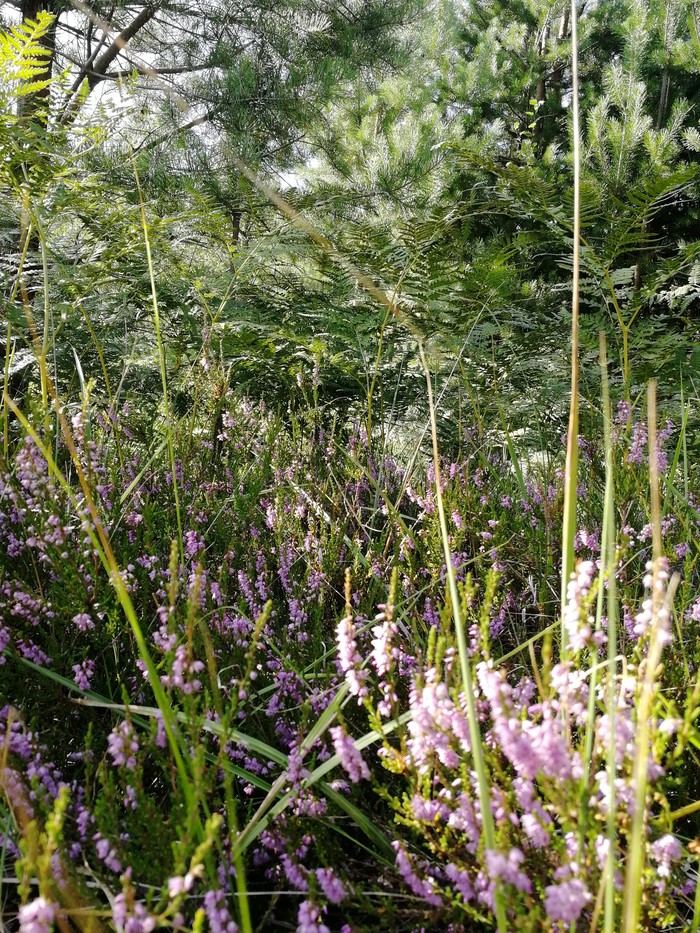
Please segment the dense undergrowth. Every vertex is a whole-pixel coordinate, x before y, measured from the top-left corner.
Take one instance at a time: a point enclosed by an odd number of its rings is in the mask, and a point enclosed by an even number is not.
[[[62,428],[36,409],[30,422],[10,423],[0,482],[0,637],[2,661],[3,914],[26,931],[109,926],[132,933],[158,928],[232,930],[236,928],[361,929],[567,929],[623,928],[632,851],[642,856],[639,929],[682,929],[697,921],[697,729],[700,602],[697,563],[700,513],[682,452],[683,432],[669,422],[660,434],[663,557],[653,562],[645,416],[621,403],[611,426],[618,530],[614,578],[602,570],[605,446],[582,436],[577,565],[563,621],[569,647],[561,651],[558,588],[562,500],[561,462],[519,463],[478,424],[462,431],[463,444],[439,474],[461,611],[454,613],[441,543],[434,466],[372,446],[361,426],[324,419],[305,383],[309,407],[291,420],[237,398],[212,369],[196,410],[173,429],[174,484],[164,424],[137,410],[102,410],[96,403],[65,410]],[[468,658],[460,658],[453,620],[461,618],[468,638]],[[634,835],[640,780],[644,817],[641,837]]]

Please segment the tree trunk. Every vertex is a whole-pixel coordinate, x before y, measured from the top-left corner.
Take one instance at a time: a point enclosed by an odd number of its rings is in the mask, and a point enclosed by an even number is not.
[[[22,0],[21,8],[22,22],[30,21],[36,21],[40,12],[44,11],[53,13],[55,18],[51,26],[41,39],[40,43],[49,53],[46,58],[44,72],[33,79],[39,81],[51,80],[56,48],[56,29],[59,11],[52,0]],[[21,98],[18,103],[18,115],[26,118],[40,120],[45,126],[48,121],[50,98],[50,87],[45,87],[28,96]]]

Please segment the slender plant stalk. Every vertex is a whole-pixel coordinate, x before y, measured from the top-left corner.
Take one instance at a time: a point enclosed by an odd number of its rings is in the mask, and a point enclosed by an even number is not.
[[[643,890],[643,875],[646,858],[647,799],[649,756],[650,726],[655,688],[655,678],[663,647],[662,619],[670,610],[670,604],[679,578],[675,573],[664,598],[664,586],[660,576],[662,552],[661,507],[659,483],[657,433],[656,426],[656,383],[651,381],[648,393],[648,423],[650,490],[653,562],[651,585],[652,616],[647,655],[643,662],[644,670],[637,706],[637,726],[633,764],[634,812],[628,845],[623,907],[623,933],[639,933]]]
[[[574,567],[574,543],[576,528],[578,453],[579,387],[579,292],[580,270],[580,134],[579,115],[577,15],[576,0],[572,0],[571,8],[572,58],[572,91],[574,198],[573,263],[571,345],[571,394],[566,457],[562,551],[561,602],[562,623],[561,628],[561,652],[566,651],[567,635],[564,625],[564,615],[568,582]]]
[[[697,869],[697,877],[694,901],[693,916],[692,923],[690,929],[690,933],[697,933],[700,929],[700,863]]]
[[[3,397],[2,401],[3,419],[3,454],[6,460],[8,456],[9,444],[9,429],[8,408],[4,401],[5,396],[9,395],[9,372],[12,355],[11,353],[12,335],[11,325],[8,319],[6,334],[6,346],[3,379]]]
[[[223,699],[220,688],[214,650],[205,619],[198,616],[198,627],[205,645],[205,652],[213,704],[221,724],[228,724],[235,713],[235,707],[225,710]],[[240,923],[243,933],[252,933],[253,929],[250,908],[244,859],[240,850],[235,848],[232,855],[235,871],[236,888],[238,895],[237,905]],[[240,832],[235,796],[230,772],[223,770],[224,794],[231,847]],[[225,754],[225,742],[220,742],[221,756]],[[270,604],[268,603],[265,619],[269,617]]]
[[[431,426],[436,497],[447,579],[456,634],[462,683],[466,700],[472,758],[477,776],[485,846],[489,850],[496,851],[496,838],[490,793],[490,781],[484,757],[464,622],[461,612],[461,602],[454,570],[441,487],[437,426],[431,378],[422,343],[418,344],[421,362],[425,373]],[[500,884],[497,884],[495,894],[495,912],[499,933],[507,933],[507,921]]]
[[[617,611],[616,577],[617,565],[614,501],[614,469],[607,357],[605,336],[601,333],[600,338],[605,454],[605,509],[610,517],[607,529],[607,537],[603,534],[602,547],[607,553],[607,615],[608,661],[607,709],[609,736],[616,736],[616,681],[617,645]],[[607,753],[608,789],[607,835],[608,847],[605,882],[604,925],[605,933],[615,933],[615,878],[617,867],[616,796],[615,788],[616,766],[616,743],[609,740]]]
[[[601,552],[596,609],[596,631],[600,631],[606,590],[605,585],[615,572],[614,559],[610,562],[610,550],[607,543],[615,540],[614,519],[614,492],[612,466],[612,450],[610,420],[610,408],[605,337],[600,333],[600,355],[602,378],[602,392],[605,452],[605,480],[604,505],[601,538]],[[585,814],[587,807],[595,726],[595,713],[598,664],[592,664],[590,671],[588,714],[588,723],[585,736],[584,749],[581,809]],[[614,667],[610,667],[609,677],[614,681]],[[581,834],[585,833],[585,821],[581,821]]]
[[[173,485],[173,493],[178,531],[178,545],[181,563],[184,563],[184,552],[183,535],[179,495],[175,461],[172,412],[169,400],[165,354],[160,323],[160,318],[148,228],[142,191],[135,159],[132,152],[132,165],[139,199],[141,219],[146,251],[150,282],[154,317],[154,327],[158,349],[163,399],[166,415],[166,428],[168,443],[168,449]]]

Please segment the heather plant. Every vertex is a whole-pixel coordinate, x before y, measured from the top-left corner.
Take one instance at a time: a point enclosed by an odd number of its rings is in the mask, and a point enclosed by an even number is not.
[[[700,520],[693,498],[677,491],[671,471],[683,438],[672,426],[656,457],[670,494],[661,528],[665,558],[652,558],[645,419],[622,404],[612,423],[619,515],[614,581],[621,618],[610,663],[607,643],[611,579],[601,524],[605,446],[580,438],[578,564],[566,595],[567,651],[558,657],[556,580],[563,479],[557,467],[515,471],[508,451],[471,429],[460,461],[422,469],[375,450],[360,425],[324,422],[315,408],[285,424],[277,414],[220,389],[225,373],[209,372],[197,415],[174,426],[175,480],[179,485],[182,543],[172,493],[173,475],[163,443],[131,410],[74,409],[66,437],[16,428],[2,470],[3,789],[15,817],[24,806],[39,835],[62,814],[51,845],[62,867],[53,881],[24,852],[26,831],[4,833],[5,858],[26,866],[20,916],[40,918],[110,915],[117,929],[244,923],[241,900],[251,901],[249,923],[295,919],[299,926],[489,926],[500,897],[507,928],[561,928],[601,916],[601,893],[612,870],[617,917],[635,804],[634,763],[644,666],[657,644],[665,649],[664,688],[651,694],[643,911],[645,929],[691,917],[692,756],[698,691],[689,686],[696,665],[697,574],[693,540]],[[487,846],[458,644],[455,640],[450,574],[455,577],[494,836]],[[105,528],[166,702],[164,715],[140,647],[90,531]],[[450,569],[442,549],[437,488],[449,526]],[[378,911],[379,895],[400,886],[411,897]],[[261,912],[256,891],[296,891],[302,903],[282,894]],[[664,592],[675,577],[655,630],[654,592]],[[185,770],[184,786],[166,726],[168,715]],[[77,467],[87,481],[96,513],[88,513]],[[104,893],[97,898],[83,884],[86,870]]]

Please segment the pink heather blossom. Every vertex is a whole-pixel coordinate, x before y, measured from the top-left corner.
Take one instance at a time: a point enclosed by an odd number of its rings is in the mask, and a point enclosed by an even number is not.
[[[581,772],[580,756],[569,748],[569,744],[561,718],[557,716],[555,707],[549,702],[543,702],[537,709],[541,717],[539,722],[531,715],[526,719],[520,718],[513,701],[514,691],[498,671],[494,670],[491,662],[482,662],[477,665],[477,677],[481,691],[490,704],[492,721],[491,735],[519,774],[533,780],[539,773],[561,780],[579,779]],[[530,714],[536,710],[531,707]]]
[[[98,857],[110,870],[118,874],[122,872],[122,866],[118,858],[116,851],[109,841],[98,833],[92,838],[95,842],[95,846]]]
[[[649,561],[646,565],[647,572],[643,580],[646,591],[656,588],[659,606],[658,617],[661,638],[666,644],[670,639],[669,620],[669,611],[663,604],[663,600],[669,575],[667,558],[661,557],[655,572],[653,561]],[[643,600],[642,609],[635,618],[633,630],[633,635],[637,638],[642,638],[648,633],[653,621],[654,597],[651,593]]]
[[[545,848],[549,845],[551,840],[549,827],[552,827],[552,819],[543,808],[541,803],[537,802],[539,811],[537,815],[531,812],[524,814],[521,819],[521,825],[527,837],[527,841],[535,848]]]
[[[550,885],[545,888],[545,908],[548,916],[551,920],[560,922],[566,927],[577,920],[592,897],[581,879],[575,878],[558,884]]]
[[[238,933],[238,926],[231,918],[226,903],[226,896],[224,890],[210,890],[206,892],[204,899],[204,906],[211,933]]]
[[[640,465],[644,462],[644,453],[647,442],[647,427],[645,422],[638,422],[634,424],[633,432],[633,436],[627,457],[627,462],[631,464]]]
[[[341,726],[337,726],[330,730],[336,752],[351,781],[355,783],[364,778],[369,778],[370,772],[360,752],[356,747],[354,743]]]
[[[436,819],[441,818],[446,819],[449,815],[449,809],[443,801],[439,800],[428,800],[419,795],[414,795],[411,801],[411,806],[414,818],[422,822],[434,823]]]
[[[378,674],[383,677],[390,671],[397,651],[392,645],[392,640],[397,632],[396,624],[388,617],[386,612],[382,611],[375,617],[375,621],[379,623],[372,628],[372,633],[374,637],[372,641],[372,659]]]
[[[18,916],[19,922],[19,933],[49,933],[52,927],[57,906],[42,897],[39,897],[20,908]]]

